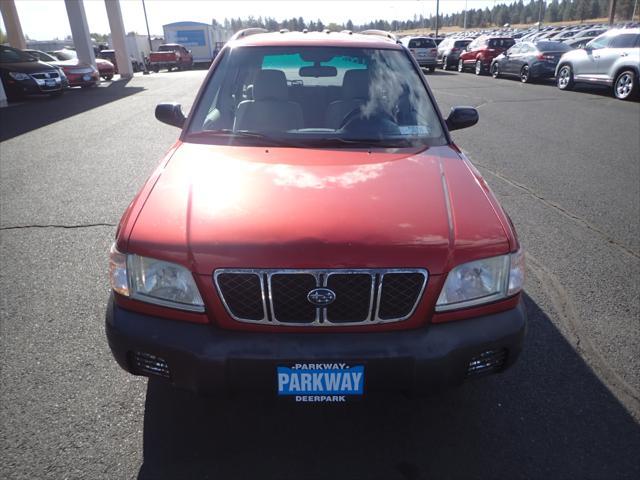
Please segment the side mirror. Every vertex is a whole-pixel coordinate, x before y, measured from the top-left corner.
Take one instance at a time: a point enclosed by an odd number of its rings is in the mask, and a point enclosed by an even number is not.
[[[478,111],[472,107],[453,107],[446,121],[447,128],[451,131],[470,127],[476,124],[479,119]]]
[[[160,121],[167,124],[181,128],[182,128],[186,120],[186,118],[183,113],[181,109],[181,105],[176,103],[161,103],[156,106],[155,113],[155,117]]]

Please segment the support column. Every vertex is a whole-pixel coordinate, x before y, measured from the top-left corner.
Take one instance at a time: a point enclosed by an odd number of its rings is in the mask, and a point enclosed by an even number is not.
[[[8,106],[7,105],[7,98],[4,89],[2,81],[0,81],[0,108]]]
[[[111,36],[112,46],[115,51],[118,72],[122,78],[131,78],[133,75],[133,70],[130,58],[126,47],[125,32],[119,0],[105,0],[106,9],[111,32]]]
[[[79,62],[87,63],[96,67],[95,56],[89,29],[82,0],[65,0],[65,4],[74,43]]]
[[[27,49],[26,44],[14,0],[0,0],[0,9],[7,32],[7,35],[10,46],[20,49]]]

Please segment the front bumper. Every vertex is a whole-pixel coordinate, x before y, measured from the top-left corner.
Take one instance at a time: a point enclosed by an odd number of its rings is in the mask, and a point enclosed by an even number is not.
[[[526,325],[526,314],[522,300],[514,309],[499,313],[450,323],[435,324],[416,330],[368,333],[257,333],[223,330],[210,325],[202,325],[153,317],[129,311],[117,306],[111,297],[106,314],[106,332],[110,348],[119,365],[130,373],[141,374],[133,360],[134,351],[156,356],[166,362],[169,371],[165,373],[172,385],[201,393],[211,393],[222,390],[258,389],[275,392],[276,366],[298,362],[348,362],[366,364],[366,391],[386,389],[425,392],[462,383],[468,376],[469,363],[487,351],[504,351],[505,360],[496,371],[503,371],[515,362],[522,348]]]

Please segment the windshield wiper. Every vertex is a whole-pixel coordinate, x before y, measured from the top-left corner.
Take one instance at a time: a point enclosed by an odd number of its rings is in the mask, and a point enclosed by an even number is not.
[[[219,129],[217,130],[205,130],[198,132],[190,133],[189,136],[197,138],[200,137],[219,136],[223,136],[231,138],[247,138],[251,139],[262,140],[274,146],[283,146],[287,147],[298,146],[298,144],[282,139],[273,137],[269,135],[260,132],[245,130]]]
[[[308,142],[310,146],[338,146],[347,145],[353,147],[369,148],[373,147],[384,148],[398,148],[415,146],[415,143],[405,138],[374,138],[364,139],[337,137],[329,137],[331,138],[311,139]]]

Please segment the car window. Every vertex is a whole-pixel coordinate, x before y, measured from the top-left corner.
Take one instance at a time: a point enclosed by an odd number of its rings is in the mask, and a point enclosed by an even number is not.
[[[215,143],[228,142],[230,133],[251,131],[300,146],[310,146],[335,141],[339,147],[349,147],[347,140],[385,141],[386,145],[403,146],[446,143],[439,118],[419,73],[404,50],[329,47],[255,47],[229,48],[211,76],[194,113],[187,135],[214,133],[205,137]],[[255,142],[255,138],[235,134],[236,141]],[[228,136],[217,138],[221,130]]]
[[[616,36],[611,40],[610,44],[610,48],[633,48],[636,43],[637,38],[640,36],[635,34],[621,34]]]
[[[509,49],[508,50],[508,54],[511,55],[518,54],[521,50],[523,46],[522,44],[517,44],[515,45]]]
[[[586,44],[586,47],[592,49],[598,49],[607,48],[611,40],[611,37],[607,36],[601,36],[592,40]]]
[[[31,62],[35,62],[38,60],[29,54],[16,49],[5,47],[0,47],[0,63],[12,63]]]
[[[454,43],[454,47],[461,48],[463,48],[469,45],[470,41],[457,41]]]
[[[66,61],[67,60],[73,60],[77,58],[77,54],[74,51],[70,50],[58,50],[60,51],[51,52],[52,55],[56,57],[60,60]]]
[[[435,48],[436,46],[435,42],[431,39],[423,38],[414,38],[409,41],[408,48],[414,48],[412,49],[421,48]]]
[[[511,47],[515,44],[515,40],[510,38],[506,39],[498,38],[500,39],[490,39],[488,44],[489,48],[502,48],[506,49]]]

